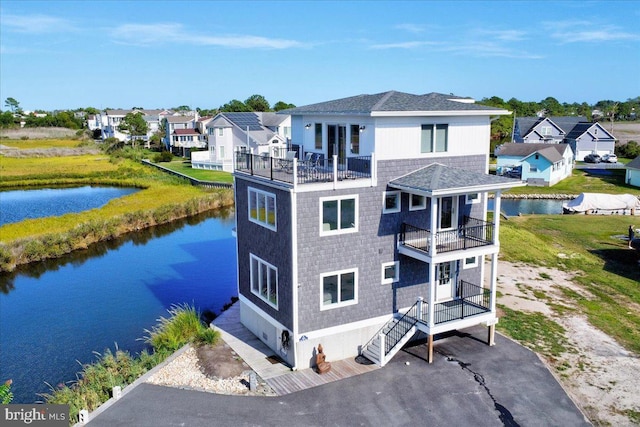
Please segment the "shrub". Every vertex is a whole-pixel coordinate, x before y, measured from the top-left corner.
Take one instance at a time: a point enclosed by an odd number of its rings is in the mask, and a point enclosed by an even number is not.
[[[156,349],[174,351],[186,344],[193,341],[196,336],[200,333],[204,326],[200,321],[199,317],[194,308],[185,304],[183,305],[175,305],[167,311],[172,315],[168,318],[162,317],[158,319],[158,325],[151,330],[146,330],[149,334],[146,341]]]
[[[13,398],[13,393],[11,392],[11,388],[12,380],[7,380],[4,384],[0,385],[0,403],[3,404],[9,404],[12,402]]]
[[[164,162],[170,162],[173,160],[173,156],[171,152],[167,151],[164,151],[154,154],[152,161],[155,163]]]

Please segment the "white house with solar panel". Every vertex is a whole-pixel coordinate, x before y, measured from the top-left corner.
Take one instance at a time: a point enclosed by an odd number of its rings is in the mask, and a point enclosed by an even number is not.
[[[236,203],[238,283],[241,322],[294,369],[312,367],[319,343],[330,361],[363,355],[382,366],[411,339],[424,338],[428,344],[430,362],[433,357],[434,338],[439,334],[485,324],[491,346],[498,317],[496,309],[501,192],[523,184],[520,180],[488,174],[490,120],[509,111],[477,104],[472,99],[435,93],[418,95],[392,91],[370,95],[360,95],[281,111],[291,116],[292,144],[297,150],[296,158],[265,162],[263,155],[234,150],[234,186]],[[494,197],[492,216],[488,211],[488,198]]]
[[[267,161],[286,158],[287,152],[290,147],[291,125],[290,116],[278,114],[271,112],[226,112],[218,114],[205,126],[208,151],[191,152],[191,163],[193,168],[201,169],[220,170],[232,172],[235,152],[246,153],[259,156]]]

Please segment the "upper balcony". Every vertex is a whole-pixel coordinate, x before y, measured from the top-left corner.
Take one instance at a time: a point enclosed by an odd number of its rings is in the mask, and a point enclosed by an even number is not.
[[[302,160],[295,158],[280,158],[263,155],[255,155],[247,153],[235,152],[234,171],[264,178],[274,181],[290,184],[296,187],[300,185],[323,183],[335,183],[356,180],[370,180],[375,179],[374,156],[349,157],[340,162],[337,156],[327,159],[322,158]]]
[[[399,248],[400,252],[410,256],[414,253],[416,258],[422,259],[426,257],[431,258],[438,254],[446,253],[493,245],[495,244],[494,224],[480,219],[465,216],[461,226],[456,229],[450,230],[433,231],[425,229],[406,223],[402,223],[399,238]]]

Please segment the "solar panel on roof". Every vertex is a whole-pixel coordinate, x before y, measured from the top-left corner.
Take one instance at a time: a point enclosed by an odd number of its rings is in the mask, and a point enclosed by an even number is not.
[[[250,131],[258,131],[263,129],[257,115],[253,113],[248,112],[246,113],[225,113],[225,116],[231,121],[239,127],[246,131],[248,126]]]

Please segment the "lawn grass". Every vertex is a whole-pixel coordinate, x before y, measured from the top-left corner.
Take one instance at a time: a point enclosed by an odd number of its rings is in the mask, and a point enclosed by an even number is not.
[[[158,163],[158,165],[183,174],[198,180],[205,181],[209,181],[227,183],[233,183],[233,178],[232,174],[227,172],[199,169],[195,169],[191,167],[191,162],[178,159],[171,162]]]
[[[637,308],[640,304],[640,270],[638,266],[640,255],[637,251],[628,249],[625,238],[628,225],[639,218],[626,216],[568,215],[529,215],[511,218],[501,222],[501,260],[558,268],[565,271],[578,272],[574,280],[590,293],[590,298],[585,298],[577,294],[567,293],[566,297],[573,298],[575,303],[592,324],[615,339],[628,350],[640,355],[640,313]]]

